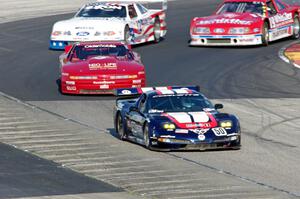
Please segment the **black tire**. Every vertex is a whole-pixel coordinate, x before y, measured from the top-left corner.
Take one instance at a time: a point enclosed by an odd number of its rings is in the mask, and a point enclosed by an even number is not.
[[[161,28],[160,21],[158,17],[156,17],[155,20],[153,29],[154,37],[154,41],[155,43],[159,43],[161,39],[161,30],[160,30]]]
[[[120,140],[126,140],[127,135],[125,131],[124,122],[123,124],[123,119],[120,113],[118,113],[116,119],[116,131],[118,136]]]
[[[294,17],[294,22],[293,33],[292,38],[295,39],[299,39],[300,35],[300,23],[299,16],[296,14]]]
[[[128,44],[130,44],[131,43],[130,38],[131,37],[130,34],[129,26],[127,25],[126,24],[124,31],[124,42]]]
[[[149,135],[149,127],[147,123],[144,125],[143,131],[144,137],[143,135],[144,139],[145,146],[147,149],[151,149],[152,143],[151,145],[151,141]]]
[[[268,46],[269,42],[269,26],[267,22],[265,22],[263,26],[262,33],[262,45],[264,46]]]

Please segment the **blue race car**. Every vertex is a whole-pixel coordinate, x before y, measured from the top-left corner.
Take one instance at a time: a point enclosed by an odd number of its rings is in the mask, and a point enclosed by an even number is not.
[[[114,120],[116,132],[121,140],[128,140],[143,145],[147,148],[153,150],[195,150],[218,149],[239,149],[241,146],[241,133],[240,124],[238,118],[234,115],[220,112],[217,110],[223,108],[223,104],[217,104],[213,105],[203,94],[199,92],[199,87],[195,86],[180,87],[175,86],[173,87],[141,88],[119,89],[116,91],[116,95],[121,97],[116,100],[116,106],[114,112]]]

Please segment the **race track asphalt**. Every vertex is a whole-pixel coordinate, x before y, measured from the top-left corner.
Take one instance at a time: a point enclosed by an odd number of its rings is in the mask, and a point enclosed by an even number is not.
[[[127,148],[136,147],[136,155],[173,158],[178,159],[178,165],[182,160],[187,164],[217,173],[227,173],[231,179],[240,179],[256,186],[270,189],[267,195],[251,196],[251,190],[245,191],[244,198],[268,197],[273,199],[279,194],[286,194],[277,198],[300,197],[300,175],[298,171],[300,136],[299,128],[300,124],[300,70],[283,62],[278,56],[278,51],[284,46],[292,42],[289,38],[273,43],[267,47],[188,47],[189,23],[193,16],[208,15],[216,8],[218,1],[212,5],[211,0],[191,0],[189,1],[178,1],[169,3],[168,18],[168,31],[166,39],[158,44],[154,44],[135,46],[134,50],[140,53],[146,68],[148,86],[173,85],[200,85],[202,92],[216,102],[221,102],[225,104],[226,111],[236,113],[241,119],[243,130],[243,148],[239,151],[224,151],[197,153],[182,152],[159,154],[142,150],[140,146],[134,146],[130,143],[121,143]],[[48,42],[52,24],[56,21],[70,17],[72,14],[45,17],[9,23],[1,25],[0,40],[0,91],[51,112],[87,125],[102,132],[113,132],[112,118],[113,96],[83,96],[61,95],[56,84],[58,77],[58,56],[61,52],[48,50]],[[113,183],[134,190],[137,185],[124,185],[115,181],[111,178]],[[206,183],[218,185],[220,181],[211,179]],[[144,193],[151,193],[154,187],[148,186]],[[166,197],[164,194],[157,193],[157,197]],[[214,192],[215,198],[223,196]],[[137,186],[142,186],[147,181],[143,181]],[[117,139],[111,135],[112,140]],[[176,194],[171,196],[176,199]]]
[[[0,198],[3,199],[9,198],[32,197],[55,195],[71,195],[89,193],[118,192],[123,191],[108,184],[107,184],[74,172],[69,169],[64,168],[60,165],[50,161],[45,160],[10,146],[4,144],[0,144],[0,160],[1,164],[0,169]]]

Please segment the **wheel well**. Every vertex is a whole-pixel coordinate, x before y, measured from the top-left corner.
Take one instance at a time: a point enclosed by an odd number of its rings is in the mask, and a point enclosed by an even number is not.
[[[148,123],[146,120],[143,125],[143,131]]]
[[[266,22],[268,25],[269,30],[270,28],[270,23],[266,18],[264,21],[264,25]]]
[[[115,122],[114,120],[116,126],[117,126],[117,122],[118,118],[121,113],[119,110],[116,112]]]
[[[129,30],[129,25],[127,23],[124,28],[124,32],[125,34],[125,30]]]

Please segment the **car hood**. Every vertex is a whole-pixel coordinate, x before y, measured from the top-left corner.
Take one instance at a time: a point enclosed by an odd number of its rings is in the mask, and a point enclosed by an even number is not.
[[[152,117],[153,119],[163,121],[161,122],[167,121],[171,122],[177,125],[177,127],[185,129],[202,128],[212,128],[218,126],[218,124],[217,120],[214,115],[215,111],[210,112],[202,111],[200,112],[168,112],[159,114],[157,113],[152,113]]]
[[[100,56],[96,57],[93,57],[86,60],[81,61],[74,63],[68,63],[63,66],[62,71],[71,75],[90,75],[117,74],[136,74],[140,71],[141,71],[145,70],[143,66],[134,61],[122,59],[116,57],[108,56]]]
[[[237,27],[249,26],[253,25],[255,23],[262,21],[262,17],[257,14],[245,13],[224,13],[224,14],[208,16],[208,17],[195,18],[194,20],[194,24],[197,26],[224,26],[239,26]]]
[[[53,27],[53,31],[71,31],[72,33],[85,32],[105,31],[110,30],[118,30],[118,28],[121,28],[123,32],[125,22],[126,24],[125,19],[121,18],[89,18],[79,17],[75,17],[70,19],[62,21],[56,22]]]

